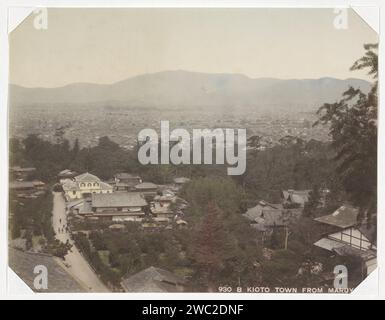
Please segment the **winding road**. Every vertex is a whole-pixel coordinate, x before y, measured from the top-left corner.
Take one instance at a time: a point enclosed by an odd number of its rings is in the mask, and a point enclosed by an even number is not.
[[[57,239],[64,243],[68,240],[73,246],[70,251],[65,257],[64,265],[67,270],[81,285],[87,292],[109,292],[108,288],[104,285],[81,254],[70,237],[70,234],[65,230],[65,226],[67,223],[66,208],[64,199],[62,193],[58,192],[53,192],[53,226]]]

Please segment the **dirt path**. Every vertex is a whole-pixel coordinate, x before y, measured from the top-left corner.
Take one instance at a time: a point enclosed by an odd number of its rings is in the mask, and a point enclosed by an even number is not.
[[[89,292],[109,292],[108,288],[104,285],[91,268],[88,263],[78,250],[71,239],[69,233],[66,232],[65,227],[67,223],[66,216],[65,202],[62,194],[58,192],[54,192],[53,205],[53,226],[57,239],[64,243],[68,240],[73,246],[70,252],[65,257],[65,264],[70,265],[67,268],[68,272]]]

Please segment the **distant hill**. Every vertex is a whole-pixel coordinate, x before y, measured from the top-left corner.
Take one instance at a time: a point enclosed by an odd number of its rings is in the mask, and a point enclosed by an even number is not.
[[[349,86],[360,88],[366,93],[369,89],[371,84],[364,80],[351,78],[343,80],[332,78],[283,80],[271,78],[258,78],[254,79],[240,74],[215,74],[181,71],[166,71],[138,76],[107,85],[84,83],[76,83],[56,88],[27,88],[15,85],[10,85],[10,107],[30,105],[79,104],[100,104],[104,102],[131,107],[208,108],[224,108],[228,107],[264,110],[289,108],[293,111],[310,111],[314,110],[324,103],[336,101]]]

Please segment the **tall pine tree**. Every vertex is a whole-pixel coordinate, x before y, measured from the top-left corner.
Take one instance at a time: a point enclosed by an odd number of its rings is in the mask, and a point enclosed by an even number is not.
[[[210,202],[207,207],[207,212],[202,218],[195,231],[195,238],[192,244],[192,256],[200,272],[201,278],[200,280],[207,286],[208,291],[216,291],[216,279],[218,278],[218,274],[225,266],[225,261],[228,257],[229,247],[231,246],[229,237],[223,223],[223,213],[215,203]]]
[[[332,144],[337,154],[335,158],[338,164],[336,173],[350,198],[351,202],[360,208],[360,219],[371,216],[377,209],[377,119],[378,99],[377,95],[378,77],[378,44],[368,44],[364,46],[366,51],[365,55],[354,63],[350,70],[356,70],[369,69],[368,74],[372,76],[374,81],[372,88],[369,93],[365,94],[359,89],[351,87],[344,93],[342,99],[335,103],[326,103],[318,110],[319,118],[315,125],[319,123],[329,125],[330,129],[330,134],[333,140]]]

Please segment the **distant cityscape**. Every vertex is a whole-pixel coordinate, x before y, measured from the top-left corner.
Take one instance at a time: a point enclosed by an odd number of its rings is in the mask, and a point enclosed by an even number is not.
[[[73,106],[56,108],[52,107],[31,106],[22,108],[15,108],[14,115],[10,129],[10,136],[18,138],[24,138],[29,134],[36,134],[43,139],[55,143],[59,137],[69,140],[72,144],[78,138],[81,146],[96,146],[100,137],[107,136],[122,147],[126,149],[131,149],[135,146],[138,132],[144,128],[159,128],[160,120],[169,120],[172,127],[190,130],[194,128],[246,128],[248,137],[256,135],[261,137],[262,146],[270,147],[278,143],[281,138],[288,135],[300,138],[306,141],[313,139],[323,141],[329,141],[327,128],[321,126],[311,127],[317,118],[314,112],[285,113],[270,115],[257,112],[251,112],[234,116],[232,112],[218,114],[218,112],[207,110],[162,110],[150,108],[120,108]]]

